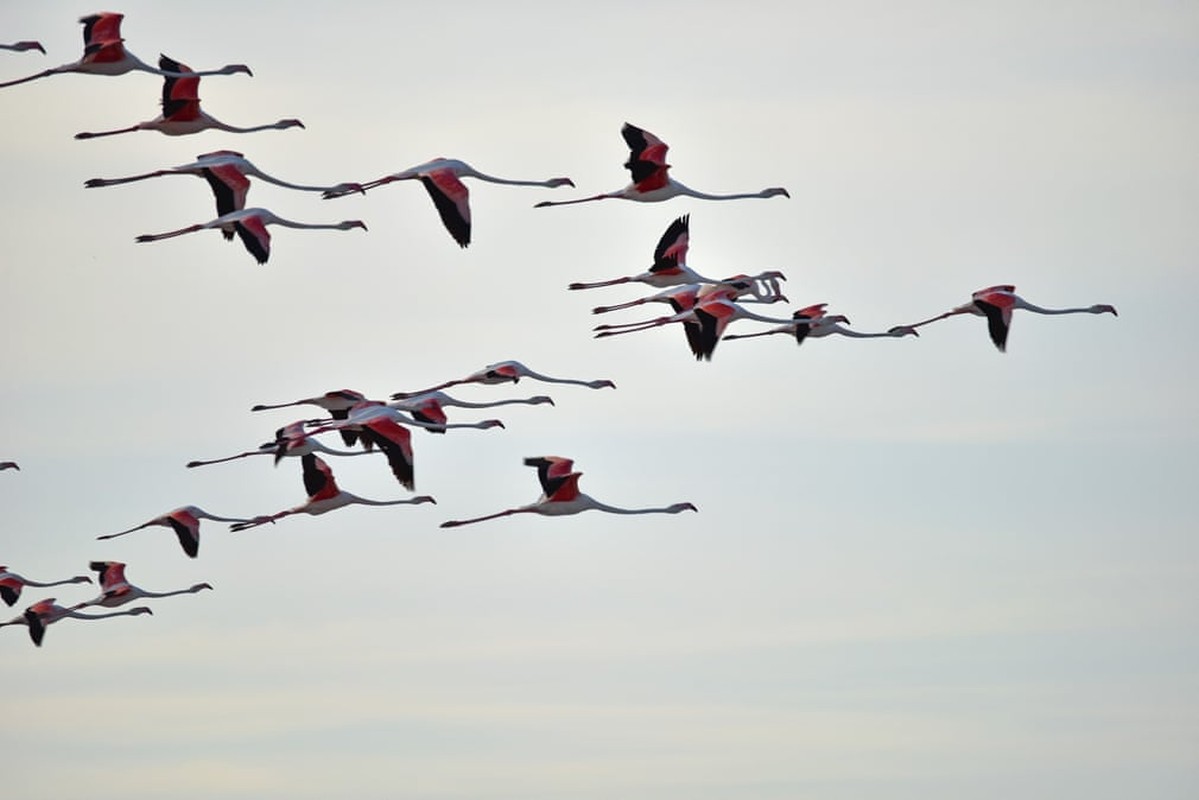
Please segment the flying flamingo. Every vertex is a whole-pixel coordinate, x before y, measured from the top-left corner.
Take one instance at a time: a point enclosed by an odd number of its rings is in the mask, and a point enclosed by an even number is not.
[[[133,176],[111,179],[93,178],[85,182],[86,188],[96,188],[123,184],[166,175],[194,175],[206,179],[214,194],[218,216],[244,208],[251,176],[281,187],[302,191],[323,192],[337,189],[358,190],[353,184],[339,184],[335,186],[315,186],[295,184],[283,181],[261,171],[240,153],[229,150],[220,150],[197,156],[197,160],[187,164]],[[232,226],[222,230],[227,239],[233,239],[234,231]]]
[[[26,40],[13,43],[14,44],[0,44],[0,50],[20,51],[37,50],[44,54],[47,52],[39,41]]]
[[[749,319],[780,324],[788,324],[790,320],[762,316],[749,311],[735,301],[731,290],[718,288],[706,296],[699,298],[693,307],[670,316],[634,323],[596,326],[596,338],[600,338],[645,330],[673,323],[698,326],[698,332],[694,337],[687,336],[691,349],[697,360],[711,360],[715,348],[730,323],[739,319]]]
[[[301,420],[277,429],[275,440],[260,445],[258,449],[223,458],[208,460],[195,460],[187,462],[186,467],[191,468],[226,462],[257,455],[273,455],[276,464],[285,457],[296,457],[317,452],[335,456],[354,456],[365,455],[368,451],[358,450],[336,450],[325,446],[305,431],[305,422]]]
[[[1013,310],[1021,309],[1040,314],[1052,315],[1086,313],[1093,314],[1110,313],[1117,316],[1116,307],[1106,304],[1098,304],[1086,307],[1055,309],[1043,308],[1032,304],[1015,294],[1015,285],[998,285],[979,290],[973,293],[971,301],[940,315],[906,327],[915,328],[959,314],[970,314],[986,317],[991,340],[1001,353],[1005,351]]]
[[[840,323],[850,324],[848,318],[843,315],[825,315],[826,302],[795,311],[791,322],[769,330],[746,334],[733,334],[725,336],[724,340],[744,339],[777,334],[793,335],[799,345],[807,338],[817,338],[835,334],[853,338],[901,338],[908,335],[919,336],[918,332],[911,326],[896,326],[886,332],[868,333],[858,332],[842,326]]]
[[[169,74],[164,79],[162,94],[162,112],[158,117],[123,128],[99,132],[83,132],[75,134],[76,139],[88,139],[144,130],[155,130],[170,136],[188,135],[211,129],[237,133],[247,133],[272,129],[305,128],[299,119],[284,119],[274,123],[248,127],[235,127],[220,121],[201,110],[198,89],[200,78],[190,67],[164,55],[159,58],[159,69],[172,73],[180,73],[188,77],[179,77]]]
[[[738,302],[771,304],[777,302],[788,302],[787,296],[777,292],[777,286],[768,292],[761,292],[759,296],[744,296],[749,292],[753,292],[762,278],[758,276],[751,276],[740,274],[723,279],[720,283],[709,284],[691,283],[668,287],[657,293],[630,301],[606,306],[598,306],[592,309],[593,315],[631,308],[653,302],[669,303],[678,312],[693,306],[697,298],[723,289],[731,289]]]
[[[114,76],[137,70],[163,76],[178,77],[217,75],[226,75],[238,73],[253,74],[246,65],[238,64],[227,65],[217,70],[201,71],[187,74],[151,67],[126,50],[120,32],[120,26],[124,15],[119,13],[103,12],[80,18],[83,25],[84,55],[79,61],[46,70],[30,76],[0,84],[2,88],[57,74],[73,72]]]
[[[102,593],[94,599],[72,606],[72,611],[91,606],[118,607],[136,599],[149,598],[159,598],[185,594],[193,594],[206,589],[212,590],[212,586],[205,582],[195,584],[188,588],[165,592],[151,592],[129,583],[124,576],[125,564],[117,561],[94,561],[89,563],[89,568],[97,573]]]
[[[404,425],[412,425],[434,429],[459,428],[479,428],[504,427],[502,421],[493,419],[475,423],[424,422],[405,415],[377,401],[364,401],[351,409],[347,418],[342,420],[314,420],[309,423],[323,426],[311,431],[310,435],[336,430],[352,429],[356,432],[368,451],[377,445],[387,458],[393,473],[402,486],[410,490],[414,489],[414,462],[410,433]]]
[[[455,527],[519,513],[534,513],[549,516],[571,515],[590,510],[619,514],[650,514],[661,513],[676,514],[685,510],[698,511],[693,504],[686,502],[658,508],[628,509],[606,505],[579,491],[578,480],[582,473],[572,471],[573,460],[555,456],[525,458],[524,465],[538,469],[538,477],[543,490],[542,496],[534,503],[467,520],[453,520],[442,523],[441,528]]]
[[[44,582],[33,581],[21,575],[9,571],[7,566],[0,565],[0,597],[9,606],[13,606],[19,598],[24,586],[45,587],[77,583],[92,583],[91,578],[85,575],[81,575],[58,581]]]
[[[489,365],[465,378],[452,380],[418,392],[398,392],[391,395],[391,400],[401,400],[441,390],[456,385],[471,383],[490,385],[505,383],[517,383],[522,377],[552,383],[583,385],[593,389],[606,388],[617,388],[612,380],[602,379],[590,381],[552,377],[535,372],[517,361],[504,361]]]
[[[389,500],[385,501],[365,499],[339,489],[329,466],[315,454],[309,454],[302,457],[304,486],[309,496],[305,503],[284,511],[231,525],[231,530],[240,531],[280,519],[293,514],[302,513],[318,515],[352,504],[383,506],[407,504],[437,503],[431,496],[417,496],[409,499]]]
[[[35,645],[40,647],[47,627],[51,624],[65,618],[92,620],[121,616],[133,616],[153,613],[151,609],[143,606],[121,611],[96,614],[88,614],[57,605],[54,598],[46,598],[28,607],[21,616],[0,624],[0,626],[24,624],[29,627],[30,636]]]
[[[17,462],[11,461],[4,461],[0,463],[0,471],[11,469],[18,471],[20,471],[20,468]]]
[[[335,420],[342,420],[347,418],[351,409],[358,404],[367,400],[364,395],[354,390],[342,389],[327,392],[323,395],[280,404],[258,404],[251,407],[252,412],[271,410],[299,405],[315,405],[329,412]],[[349,429],[340,431],[342,438],[346,445],[354,445],[358,439],[355,431]]]
[[[790,197],[786,189],[781,187],[772,187],[753,193],[715,195],[696,191],[672,179],[667,173],[671,166],[665,162],[668,146],[653,134],[627,123],[622,126],[621,133],[630,150],[629,160],[623,165],[631,172],[631,183],[622,189],[616,191],[568,201],[545,201],[538,203],[534,207],[543,207],[581,203],[609,198],[617,198],[642,202],[659,202],[681,195],[707,200],[726,200],[750,198],[766,198],[778,195]]]
[[[654,253],[654,263],[648,270],[638,274],[604,281],[585,283],[575,282],[567,286],[571,291],[616,285],[633,282],[639,282],[658,288],[694,283],[714,284],[724,282],[702,276],[687,266],[685,262],[689,247],[689,215],[684,215],[673,221],[660,238]],[[785,280],[785,276],[779,271],[766,271],[755,277],[754,294],[761,298],[769,295],[759,289],[756,282],[760,281],[772,290],[775,297],[779,295],[778,280]]]
[[[473,178],[497,184],[547,187],[552,188],[564,185],[575,186],[571,179],[564,177],[551,178],[546,180],[518,180],[501,178],[481,173],[463,161],[438,157],[433,160],[361,185],[363,191],[397,181],[410,180],[420,180],[430,195],[446,229],[462,249],[471,243],[471,214],[469,204],[469,192],[461,178]],[[352,191],[343,189],[326,192],[326,199],[342,196]]]
[[[447,419],[443,406],[455,406],[467,408],[485,408],[513,404],[527,404],[534,405],[547,403],[553,405],[553,399],[547,396],[538,396],[527,398],[518,398],[479,403],[471,403],[457,400],[439,391],[433,391],[410,398],[398,400],[388,403],[388,407],[408,412],[417,420],[436,427],[425,427],[431,433],[444,433],[446,429],[444,425]]]
[[[206,229],[223,229],[231,225],[246,248],[256,259],[259,264],[266,264],[270,254],[270,235],[266,227],[269,223],[300,229],[325,229],[348,230],[355,228],[366,230],[366,224],[359,220],[350,220],[328,224],[312,224],[296,222],[282,218],[263,208],[250,208],[231,212],[220,216],[214,220],[163,233],[136,236],[136,242],[150,242],[178,236]]]
[[[98,536],[99,540],[111,539],[152,526],[168,527],[174,530],[185,553],[194,559],[198,553],[200,520],[205,519],[222,522],[240,523],[249,521],[242,518],[226,518],[210,514],[195,506],[183,506],[135,527],[117,533]]]

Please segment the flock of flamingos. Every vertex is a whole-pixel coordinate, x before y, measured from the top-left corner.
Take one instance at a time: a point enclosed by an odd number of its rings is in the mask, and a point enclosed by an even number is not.
[[[200,520],[226,522],[236,531],[272,523],[294,514],[319,515],[350,504],[385,505],[436,503],[431,495],[385,500],[365,499],[340,489],[324,456],[341,458],[381,451],[402,488],[416,489],[410,427],[443,435],[449,428],[503,428],[498,418],[472,423],[448,423],[445,407],[480,408],[514,404],[554,404],[548,395],[470,404],[442,391],[454,385],[515,383],[522,379],[599,389],[616,387],[612,381],[554,377],[536,372],[516,361],[506,361],[420,391],[394,393],[388,401],[372,400],[348,388],[286,403],[253,406],[256,411],[311,405],[328,412],[329,418],[298,420],[277,429],[274,439],[237,455],[186,464],[197,467],[260,455],[300,458],[306,501],[289,509],[249,518],[221,517],[187,505],[123,531],[97,537],[106,540],[156,526],[171,528],[188,557],[198,556]],[[690,217],[682,216],[670,223],[654,251],[652,267],[641,273],[598,282],[570,284],[571,291],[636,282],[661,290],[655,294],[593,310],[597,315],[650,303],[667,303],[675,313],[644,321],[596,326],[596,338],[627,334],[673,324],[681,325],[693,356],[710,360],[719,341],[783,334],[802,341],[833,334],[858,338],[918,336],[918,327],[965,313],[985,318],[993,345],[1004,352],[1013,313],[1017,308],[1040,314],[1117,313],[1111,304],[1055,309],[1038,307],[1017,296],[1012,285],[996,285],[974,292],[970,301],[926,320],[873,333],[853,331],[844,315],[826,313],[824,302],[798,309],[788,318],[769,317],[748,310],[744,304],[785,302],[778,271],[713,279],[697,274],[686,265]],[[471,217],[465,177],[500,184],[547,187],[575,186],[568,177],[520,181],[483,174],[461,161],[441,158],[371,181],[318,186],[290,183],[264,173],[238,152],[221,150],[199,156],[191,163],[121,178],[88,180],[89,189],[172,175],[203,177],[215,196],[217,217],[165,233],[138,235],[137,242],[152,242],[203,230],[219,230],[227,240],[236,236],[260,264],[270,257],[269,224],[293,228],[348,230],[367,227],[358,219],[323,225],[286,220],[263,208],[245,208],[251,178],[332,198],[369,191],[396,181],[419,180],[427,190],[447,232],[461,248],[471,242]],[[201,111],[198,90],[201,76],[252,73],[244,64],[199,72],[163,55],[154,69],[125,49],[120,29],[123,14],[106,12],[83,17],[84,54],[77,61],[0,84],[1,88],[67,72],[114,76],[137,70],[163,76],[162,109],[159,117],[115,130],[76,134],[83,139],[147,130],[177,136],[213,129],[237,133],[304,126],[297,118],[243,128],[228,125]],[[570,200],[537,202],[536,207],[575,204],[612,198],[654,203],[682,195],[707,201],[790,196],[782,186],[742,194],[708,194],[691,189],[669,176],[668,145],[651,133],[627,123],[620,130],[630,153],[625,165],[632,178],[623,189]],[[165,593],[145,590],[127,581],[121,561],[94,561],[89,564],[100,586],[99,596],[66,607],[47,597],[3,625],[25,625],[34,643],[40,646],[47,626],[64,618],[92,619],[153,613],[147,605],[104,613],[84,613],[86,607],[116,608],[140,599],[193,593],[212,588],[207,582]],[[543,493],[537,501],[475,518],[443,522],[444,529],[527,512],[555,517],[593,510],[616,514],[674,514],[698,509],[688,501],[653,508],[624,508],[605,504],[581,492],[572,459],[556,456],[524,458],[524,464],[535,469]],[[86,574],[41,583],[0,566],[0,596],[9,607],[17,604],[23,588],[93,582]],[[764,322],[774,327],[738,335],[725,335],[728,326],[737,319]],[[0,45],[10,51],[46,51],[36,40]],[[348,449],[332,449],[316,437],[337,432]],[[0,470],[20,470],[16,461],[2,461]]]

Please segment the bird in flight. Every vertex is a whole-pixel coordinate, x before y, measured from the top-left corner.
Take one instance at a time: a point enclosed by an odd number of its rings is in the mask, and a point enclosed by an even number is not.
[[[148,598],[160,598],[184,594],[193,594],[205,589],[212,590],[212,586],[206,582],[194,584],[189,588],[165,592],[156,592],[145,590],[128,582],[124,574],[126,564],[116,561],[92,561],[88,567],[96,573],[101,585],[101,594],[91,600],[72,606],[72,611],[92,606],[117,607],[137,599]]]
[[[552,383],[581,385],[592,389],[607,388],[616,388],[614,382],[606,379],[586,380],[553,377],[535,372],[519,362],[510,360],[491,364],[465,378],[448,381],[433,387],[416,392],[396,392],[389,397],[393,400],[402,400],[442,390],[451,386],[472,383],[488,385],[507,383],[517,383],[521,378],[525,378]]]
[[[53,75],[73,72],[91,74],[115,76],[136,70],[164,76],[180,78],[193,76],[224,75],[240,73],[253,74],[245,64],[231,64],[216,70],[199,71],[188,74],[151,67],[126,50],[123,43],[120,28],[124,15],[119,13],[103,12],[84,17],[79,20],[83,25],[84,53],[80,60],[15,80],[0,83],[0,89]]]
[[[97,539],[104,540],[115,538],[149,527],[156,526],[168,527],[175,531],[182,548],[189,557],[195,558],[198,553],[200,520],[205,519],[214,521],[235,523],[250,521],[243,518],[227,518],[210,514],[195,506],[185,506],[162,515],[140,525],[117,533],[98,536]]]
[[[445,528],[455,527],[522,513],[532,513],[548,516],[574,515],[589,510],[628,515],[641,514],[676,514],[686,510],[698,511],[691,502],[678,503],[663,507],[641,508],[624,508],[608,505],[580,492],[578,488],[578,480],[582,473],[573,471],[573,460],[557,456],[543,456],[524,459],[524,465],[536,468],[543,494],[536,502],[483,516],[464,520],[453,520],[442,523],[440,527]]]
[[[986,317],[990,338],[1000,352],[1005,352],[1013,312],[1019,309],[1045,315],[1078,314],[1082,313],[1095,314],[1109,313],[1117,315],[1115,307],[1108,304],[1099,304],[1083,307],[1052,309],[1039,307],[1016,295],[1014,285],[997,285],[979,290],[973,293],[971,301],[929,319],[903,327],[914,329],[955,315],[968,314]]]
[[[78,583],[92,583],[90,576],[81,575],[57,581],[43,582],[34,581],[16,573],[10,571],[8,566],[0,565],[0,598],[9,606],[14,606],[21,594],[23,587],[27,586],[40,587],[49,587],[59,585]]]
[[[624,165],[631,173],[631,182],[622,189],[589,197],[563,201],[545,201],[537,203],[534,207],[544,207],[582,203],[610,198],[626,199],[641,202],[659,202],[678,196],[685,196],[706,200],[728,200],[780,196],[791,197],[784,187],[771,187],[753,193],[713,194],[696,191],[673,179],[668,173],[671,165],[666,163],[668,145],[653,134],[626,122],[620,131],[630,150],[629,158]]]
[[[447,231],[460,247],[465,248],[471,243],[471,211],[469,205],[469,191],[461,178],[472,178],[488,182],[507,185],[538,186],[550,188],[566,185],[573,187],[574,183],[569,178],[559,177],[542,180],[522,180],[501,178],[480,172],[464,162],[456,159],[436,158],[436,159],[360,185],[362,192],[397,181],[418,180],[422,183],[430,196]],[[328,199],[342,196],[358,189],[332,189],[323,195]]]
[[[315,454],[309,454],[302,457],[304,485],[309,498],[302,504],[280,512],[236,523],[229,527],[234,531],[240,531],[275,521],[287,516],[300,513],[319,515],[352,504],[383,506],[410,504],[437,503],[431,496],[418,496],[408,499],[386,500],[371,500],[340,490],[334,478],[331,468]]]
[[[28,607],[21,616],[12,619],[7,622],[0,623],[0,627],[8,625],[28,625],[31,640],[37,646],[41,646],[47,627],[51,624],[66,618],[94,620],[120,616],[134,616],[153,613],[150,608],[142,606],[127,610],[95,614],[88,614],[58,605],[55,598],[46,598]]]
[[[820,303],[795,311],[790,322],[768,330],[745,334],[732,334],[722,337],[725,341],[758,337],[777,334],[793,335],[799,345],[806,339],[823,337],[835,334],[853,338],[901,338],[908,335],[919,336],[918,332],[913,327],[904,325],[894,327],[885,332],[862,333],[843,326],[850,324],[848,318],[841,314],[829,315],[824,312],[828,303]]]
[[[366,230],[366,224],[360,220],[348,220],[336,223],[323,224],[317,223],[302,223],[282,218],[263,208],[249,208],[230,212],[208,222],[195,224],[176,230],[158,234],[144,234],[136,237],[136,241],[140,243],[157,241],[207,229],[226,229],[230,225],[241,239],[247,251],[253,255],[259,264],[266,264],[270,255],[270,234],[266,226],[273,224],[299,229],[324,229],[347,230],[358,228]]]

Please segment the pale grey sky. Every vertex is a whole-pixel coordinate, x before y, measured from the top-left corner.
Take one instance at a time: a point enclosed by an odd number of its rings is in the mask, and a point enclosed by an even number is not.
[[[4,784],[30,797],[77,798],[801,798],[1192,798],[1199,787],[1193,451],[1199,439],[1192,298],[1198,287],[1199,12],[1189,3],[566,3],[209,3],[203,12],[132,0],[121,7],[127,48],[149,62],[161,51],[198,69],[244,61],[255,75],[203,79],[204,109],[234,125],[300,117],[307,130],[72,140],[74,132],[122,127],[158,114],[159,78],[66,75],[0,90],[4,124],[0,371],[0,457],[23,467],[0,474],[1,562],[33,578],[78,575],[93,558],[126,561],[131,581],[156,590],[209,581],[216,590],[154,603],[154,617],[58,623],[37,650],[20,628],[0,629],[7,717],[0,742]],[[558,405],[452,412],[454,421],[502,416],[508,429],[414,436],[418,492],[437,496],[438,506],[345,510],[238,533],[203,522],[199,559],[188,560],[164,528],[99,543],[95,538],[190,503],[229,517],[274,512],[303,500],[298,464],[252,460],[187,471],[185,461],[247,450],[305,412],[249,413],[249,407],[350,387],[374,396],[423,387],[507,358],[551,374],[616,380],[617,391],[534,385],[454,389],[464,400],[551,394]],[[593,318],[592,306],[636,298],[637,288],[566,292],[566,284],[644,270],[666,225],[691,213],[691,265],[703,274],[784,270],[792,308],[824,301],[864,331],[922,319],[966,301],[975,289],[1007,281],[1040,306],[1117,305],[1121,316],[1015,317],[1007,354],[996,353],[978,317],[926,327],[919,339],[723,342],[711,363],[693,362],[677,329],[593,341],[592,325],[652,317],[658,309]],[[209,188],[189,176],[90,190],[82,182],[169,167],[221,148],[239,150],[269,173],[301,184],[367,180],[443,155],[510,178],[573,177],[577,190],[471,185],[475,240],[465,252],[452,243],[421,187],[405,183],[334,201],[256,183],[249,202],[306,222],[365,219],[370,232],[275,231],[267,266],[211,231],[146,245],[133,238],[213,218]],[[786,185],[791,200],[531,207],[624,186],[625,120],[666,140],[675,177],[700,190],[726,193]],[[673,517],[515,518],[449,531],[437,524],[534,500],[538,489],[525,455],[572,456],[586,492],[620,506],[693,501],[701,512]],[[81,7],[55,0],[6,4],[0,40],[40,39],[49,54],[0,52],[0,81],[79,58]],[[332,462],[342,488],[377,499],[403,495],[379,458]],[[54,589],[64,604],[93,597],[95,587]]]

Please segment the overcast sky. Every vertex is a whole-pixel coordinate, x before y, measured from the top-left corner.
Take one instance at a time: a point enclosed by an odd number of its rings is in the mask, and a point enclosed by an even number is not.
[[[1192,798],[1199,792],[1194,494],[1199,424],[1194,308],[1199,252],[1199,9],[1183,2],[418,3],[207,2],[202,9],[133,0],[123,5],[125,46],[149,63],[161,52],[200,70],[246,62],[255,74],[202,79],[204,109],[234,126],[300,117],[307,129],[168,137],[152,131],[78,142],[73,133],[127,126],[158,114],[159,77],[63,75],[3,89],[0,453],[22,469],[0,473],[0,563],[37,580],[81,574],[95,558],[127,561],[130,581],[158,591],[209,581],[214,591],[156,601],[153,616],[55,624],[37,649],[19,627],[0,629],[6,712],[0,739],[3,784],[26,797],[671,799]],[[189,471],[184,463],[248,450],[315,409],[249,413],[249,408],[351,387],[373,397],[435,384],[507,358],[556,376],[614,379],[617,390],[531,384],[450,390],[468,401],[551,394],[557,405],[449,411],[452,421],[502,417],[507,429],[413,435],[418,490],[438,505],[346,509],[238,533],[205,521],[195,561],[162,528],[96,541],[187,503],[227,517],[273,513],[305,499],[297,462],[254,459]],[[690,265],[705,275],[782,269],[790,304],[753,308],[775,316],[821,301],[865,332],[931,317],[1000,282],[1042,307],[1116,305],[1120,317],[1015,315],[1006,355],[992,347],[982,318],[960,317],[923,328],[919,339],[722,342],[710,364],[693,361],[677,328],[595,341],[592,325],[655,317],[661,304],[596,318],[589,309],[654,292],[625,286],[570,293],[566,284],[641,272],[668,224],[691,214]],[[237,149],[270,174],[305,185],[370,180],[443,155],[510,179],[573,178],[576,190],[470,184],[474,243],[458,249],[420,186],[404,182],[336,201],[256,183],[248,203],[305,223],[363,219],[370,231],[275,231],[268,265],[211,231],[144,245],[133,238],[214,218],[208,186],[188,176],[89,190],[83,181],[171,167],[217,149]],[[667,141],[675,178],[716,194],[787,186],[790,200],[622,202],[534,210],[533,204],[619,189],[627,182],[624,121]],[[505,519],[448,531],[437,524],[533,501],[540,491],[525,456],[573,457],[585,492],[616,506],[698,505],[698,515]],[[49,53],[0,51],[0,81],[80,58],[82,6],[21,0],[0,10],[0,42],[40,39]],[[330,462],[343,489],[377,499],[405,497],[379,456]],[[4,620],[45,595],[67,604],[93,597],[96,586],[28,590]]]

